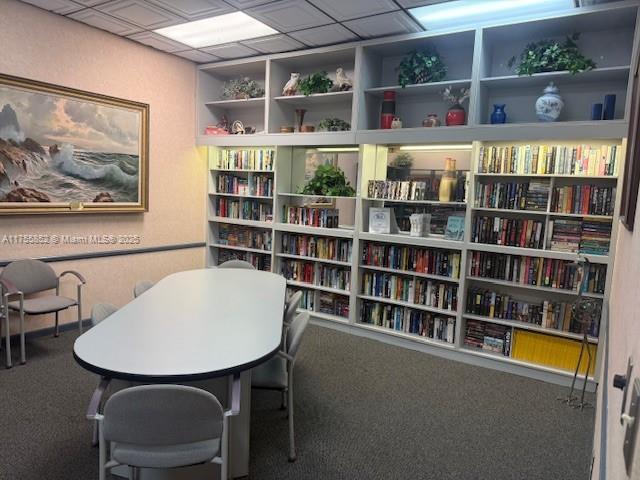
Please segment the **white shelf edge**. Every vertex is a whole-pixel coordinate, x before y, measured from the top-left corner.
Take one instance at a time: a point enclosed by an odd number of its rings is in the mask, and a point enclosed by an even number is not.
[[[350,296],[351,292],[350,291],[328,287],[302,282],[291,280],[287,280],[287,285],[304,288],[322,291],[329,293],[332,293],[345,296]]]
[[[455,318],[457,315],[457,310],[447,310],[420,304],[416,304],[399,300],[389,299],[390,298],[371,296],[362,294],[358,294],[357,297],[363,300],[371,301],[381,303],[385,303],[417,310],[420,310],[445,316]]]
[[[273,200],[274,196],[267,196],[249,195],[237,194],[218,192],[209,192],[209,195],[213,196],[217,196],[237,198],[255,199],[262,200]]]
[[[449,206],[455,206],[466,207],[466,202],[446,201],[443,202],[435,200],[407,200],[389,199],[362,197],[362,200],[369,201],[389,202],[393,203],[410,204],[422,204],[426,205]]]
[[[571,296],[578,296],[578,292],[575,290],[567,290],[550,287],[544,287],[535,285],[531,285],[514,282],[491,278],[479,277],[468,275],[467,280],[504,286],[538,291]],[[599,299],[603,299],[605,295],[594,293],[583,293],[582,296],[585,297]]]
[[[377,325],[364,323],[359,321],[353,324],[354,327],[366,329],[382,333],[386,335],[396,336],[414,341],[423,343],[448,349],[455,349],[455,344],[447,343],[449,342],[434,339],[429,337],[425,337],[415,334],[405,332]]]
[[[405,244],[413,246],[417,246],[455,250],[462,250],[466,247],[463,241],[446,240],[432,235],[427,237],[413,237],[409,235],[401,234],[380,234],[365,232],[359,232],[358,235],[360,239],[370,241],[379,241],[387,243],[401,244]]]
[[[215,216],[210,216],[208,220],[210,222],[226,223],[231,224],[242,225],[252,227],[269,229],[273,228],[273,223],[271,222],[250,220],[234,218]]]
[[[460,283],[460,279],[433,274],[430,274],[418,272],[414,272],[402,270],[398,270],[384,267],[373,266],[364,264],[360,264],[360,268],[364,270],[368,270],[377,271],[401,275],[409,276],[413,276],[421,278],[437,280],[442,282],[458,284]]]
[[[296,260],[331,264],[336,266],[351,267],[351,263],[337,260],[325,259],[313,257],[303,256],[293,254],[281,253],[279,252],[275,254],[278,257]]]
[[[354,230],[342,228],[333,228],[315,227],[277,222],[273,224],[275,230],[294,233],[298,233],[344,238],[354,238]]]
[[[217,243],[211,243],[207,245],[212,248],[218,248],[232,250],[242,251],[256,253],[258,254],[271,255],[271,250],[264,250],[253,248],[240,246],[228,245]]]
[[[546,258],[573,261],[577,261],[579,256],[587,258],[592,263],[609,265],[611,259],[608,255],[582,254],[567,252],[556,251],[547,249],[535,249],[531,248],[481,243],[477,243],[470,241],[468,245],[469,250],[494,253],[499,253],[509,255],[513,255]]]

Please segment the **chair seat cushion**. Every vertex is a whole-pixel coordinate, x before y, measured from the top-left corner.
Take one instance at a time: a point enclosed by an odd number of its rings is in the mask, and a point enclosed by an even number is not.
[[[50,313],[60,311],[72,306],[77,305],[77,301],[73,299],[61,296],[51,295],[37,297],[24,300],[24,312],[32,315]],[[9,308],[16,311],[20,311],[20,304],[18,300],[9,302],[8,303]]]
[[[288,383],[286,365],[286,360],[280,356],[276,355],[264,363],[252,369],[252,387],[271,389],[285,389]]]
[[[218,455],[220,448],[220,439],[215,439],[180,445],[160,446],[136,445],[121,443],[114,443],[112,450],[112,455],[113,459],[122,464],[136,467],[147,468],[172,468],[192,465],[209,462]]]

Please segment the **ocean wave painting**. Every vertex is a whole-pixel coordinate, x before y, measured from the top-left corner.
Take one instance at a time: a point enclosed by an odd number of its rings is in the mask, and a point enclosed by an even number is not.
[[[28,213],[36,207],[37,211],[69,211],[80,208],[101,211],[146,211],[146,180],[148,105],[105,97],[26,80],[0,75],[0,213]]]

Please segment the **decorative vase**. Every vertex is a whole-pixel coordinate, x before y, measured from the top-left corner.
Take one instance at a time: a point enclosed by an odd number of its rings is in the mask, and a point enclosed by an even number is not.
[[[395,116],[397,117],[393,117],[393,119],[391,123],[391,129],[398,129],[402,128],[402,121],[399,117]]]
[[[447,126],[455,126],[464,125],[466,121],[466,113],[463,107],[459,104],[455,104],[449,109],[447,113],[445,122]]]
[[[441,122],[437,114],[436,114],[430,113],[432,114],[428,114],[427,118],[422,122],[423,127],[436,127],[441,125]]]
[[[295,112],[295,131],[297,132],[301,132],[301,129],[306,111],[306,109],[296,109]]]
[[[553,122],[558,119],[564,106],[564,102],[561,96],[560,96],[558,88],[551,81],[548,86],[543,91],[543,95],[537,99],[535,106],[536,114],[539,120],[545,122]]]
[[[506,114],[504,110],[505,108],[505,104],[493,104],[494,110],[491,115],[490,120],[491,124],[502,124],[506,123]]]
[[[615,116],[615,110],[616,94],[607,94],[604,98],[603,114],[602,119],[605,120],[613,120]]]
[[[592,105],[591,116],[591,120],[602,120],[603,112],[603,104],[601,103],[595,103]]]
[[[448,157],[445,160],[445,169],[441,178],[439,188],[439,202],[450,202],[457,182],[455,166],[456,160]]]
[[[380,129],[391,129],[391,124],[395,116],[395,102],[396,96],[395,91],[384,91],[383,95],[383,99],[381,109]]]

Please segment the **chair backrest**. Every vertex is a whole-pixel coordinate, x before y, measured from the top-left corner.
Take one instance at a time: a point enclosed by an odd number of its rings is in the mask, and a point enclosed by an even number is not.
[[[248,269],[255,270],[255,267],[251,263],[241,260],[237,259],[233,259],[225,262],[219,265],[218,268],[227,268],[244,269]]]
[[[287,332],[287,352],[290,356],[295,358],[309,321],[309,312],[304,312],[299,314],[298,314],[292,322]]]
[[[302,297],[302,291],[298,290],[289,297],[291,298],[288,299],[284,315],[284,322],[286,325],[290,325],[294,318],[300,302]]]
[[[93,326],[97,325],[99,323],[109,316],[117,311],[117,307],[110,304],[98,303],[93,306],[91,313],[91,322]]]
[[[2,271],[0,277],[9,281],[19,290],[26,295],[34,293],[57,288],[59,284],[59,280],[57,275],[50,265],[42,261],[31,259],[24,259],[15,261],[7,265]]]
[[[124,389],[111,396],[105,404],[103,426],[105,440],[139,445],[160,446],[179,445],[221,438],[223,430],[223,409],[216,397],[209,392],[188,386],[176,385],[146,385]]]
[[[150,281],[146,280],[141,280],[136,283],[134,287],[133,293],[135,298],[139,296],[143,293],[151,288],[155,285],[155,282]]]

